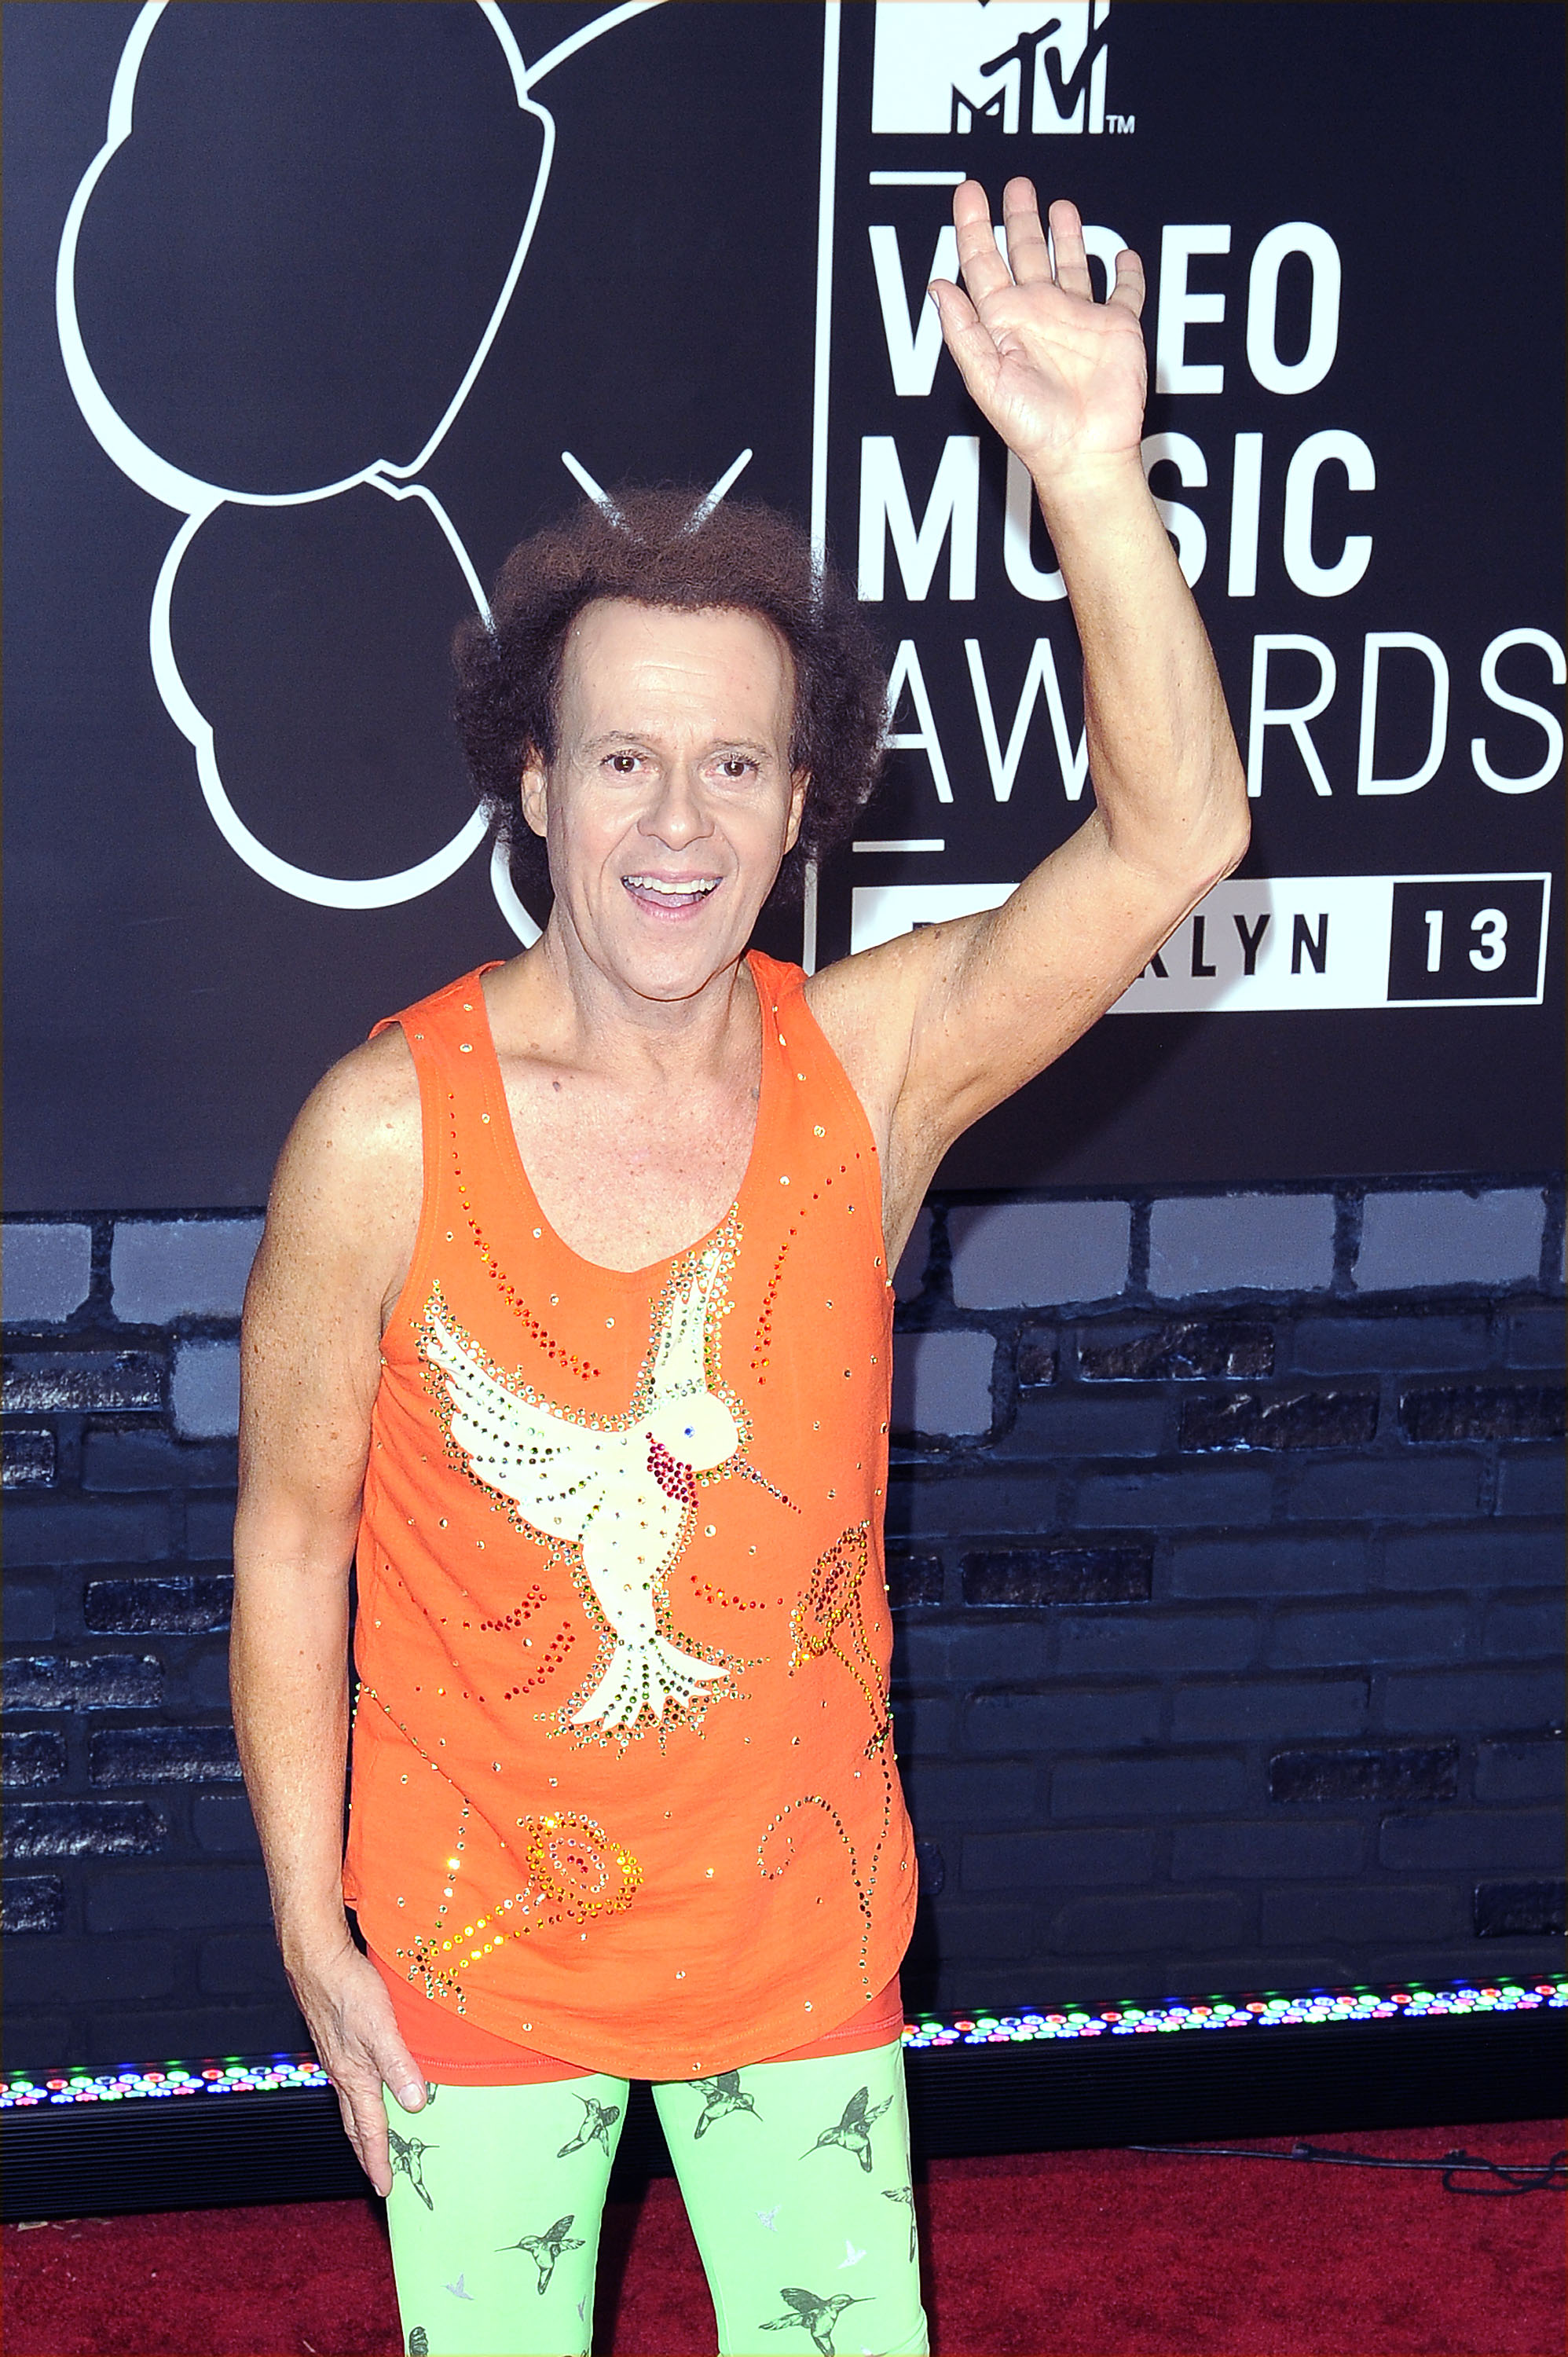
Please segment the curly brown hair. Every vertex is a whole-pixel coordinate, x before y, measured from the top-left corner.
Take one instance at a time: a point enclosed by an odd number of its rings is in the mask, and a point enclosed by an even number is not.
[[[594,600],[614,597],[677,609],[736,609],[756,613],[774,624],[789,647],[796,673],[790,766],[811,775],[800,833],[773,887],[771,906],[798,898],[805,866],[845,838],[876,780],[884,754],[886,673],[881,655],[847,585],[829,570],[818,576],[806,535],[790,518],[764,505],[725,501],[696,521],[705,496],[700,489],[615,490],[610,515],[588,500],[564,521],[521,542],[508,557],[494,585],[491,625],[470,619],[456,633],[454,655],[458,675],[455,716],[471,777],[522,888],[538,890],[549,874],[545,845],[521,816],[520,776],[531,751],[549,763],[557,748],[557,705],[564,645],[573,619]]]

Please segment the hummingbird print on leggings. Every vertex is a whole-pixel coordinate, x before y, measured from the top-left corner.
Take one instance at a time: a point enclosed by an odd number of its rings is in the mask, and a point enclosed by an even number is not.
[[[883,2190],[883,2198],[907,2206],[909,2215],[909,2258],[912,2263],[917,2255],[917,2220],[911,2186]]]
[[[538,2292],[542,2298],[547,2289],[558,2260],[564,2251],[582,2249],[585,2245],[581,2239],[570,2237],[570,2230],[575,2221],[575,2213],[567,2213],[557,2220],[540,2235],[521,2237],[513,2245],[499,2246],[500,2250],[517,2248],[526,2253],[534,2260],[538,2272]]]
[[[585,2118],[576,2135],[559,2149],[556,2157],[560,2158],[583,2148],[590,2140],[598,2142],[608,2158],[610,2153],[609,2131],[621,2116],[621,2106],[601,2104],[594,2098],[579,2095],[575,2099],[585,2106]]]
[[[824,2357],[835,2357],[832,2336],[840,2314],[852,2304],[865,2304],[872,2296],[835,2295],[826,2299],[803,2287],[781,2287],[780,2295],[789,2305],[790,2314],[759,2323],[757,2330],[771,2331],[803,2330],[809,2333],[817,2351]]]
[[[715,2121],[732,2113],[744,2111],[758,2117],[754,2098],[740,2088],[738,2070],[730,2070],[708,2078],[696,2079],[689,2083],[705,2096],[704,2107],[693,2128],[693,2140],[700,2140]]]
[[[870,2173],[874,2166],[869,2132],[870,2126],[890,2108],[893,2100],[891,2096],[878,2105],[872,2106],[869,2102],[869,2088],[864,2085],[851,2097],[837,2124],[822,2131],[811,2150],[814,2151],[831,2146],[839,2146],[854,2154],[865,2173]]]
[[[400,2173],[406,2176],[411,2186],[428,2210],[434,2210],[433,2200],[423,2180],[423,2157],[426,2152],[437,2148],[418,2139],[405,2138],[393,2129],[389,2129],[389,2144],[393,2177]]]

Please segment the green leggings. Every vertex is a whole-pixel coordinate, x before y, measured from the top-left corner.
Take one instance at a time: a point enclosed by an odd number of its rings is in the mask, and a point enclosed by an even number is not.
[[[653,2093],[714,2299],[720,2352],[734,2357],[816,2350],[824,2357],[898,2357],[929,2350],[919,2291],[901,2045],[874,2050],[748,2067],[705,2079],[655,2084]],[[387,2213],[401,2316],[410,2357],[585,2357],[591,2346],[595,2276],[602,2207],[628,2102],[628,2082],[597,2074],[544,2085],[490,2088],[435,2084],[424,2112],[406,2115],[388,2095],[393,2176]]]

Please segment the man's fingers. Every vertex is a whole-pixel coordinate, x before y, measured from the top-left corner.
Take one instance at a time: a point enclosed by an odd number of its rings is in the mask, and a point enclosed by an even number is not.
[[[1020,285],[1039,281],[1049,283],[1052,275],[1051,259],[1033,184],[1026,178],[1015,178],[1004,186],[1003,203],[1008,260],[1015,281]]]
[[[989,200],[982,185],[968,179],[953,194],[953,215],[961,269],[969,298],[977,307],[996,291],[1012,284],[1012,274],[997,249]]]
[[[950,281],[934,280],[928,290],[938,307],[945,342],[969,390],[978,397],[993,382],[1000,364],[993,337],[980,320],[971,299]]]
[[[1081,218],[1076,207],[1069,200],[1057,199],[1048,210],[1054,248],[1057,283],[1068,293],[1092,301],[1093,288],[1082,231]]]
[[[1130,310],[1134,317],[1140,317],[1145,297],[1145,280],[1140,257],[1129,249],[1124,249],[1116,256],[1115,281],[1108,301]]]

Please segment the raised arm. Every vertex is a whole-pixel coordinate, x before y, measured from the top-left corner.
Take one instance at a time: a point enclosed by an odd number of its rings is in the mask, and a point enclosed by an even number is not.
[[[937,1164],[957,1135],[1055,1059],[1112,1004],[1197,901],[1240,861],[1249,835],[1244,778],[1208,639],[1144,479],[1139,450],[1147,370],[1140,325],[1144,277],[1136,254],[1122,252],[1109,301],[1095,301],[1077,209],[1064,200],[1050,207],[1055,270],[1031,183],[1016,178],[1004,191],[1008,261],[997,253],[984,189],[969,180],[954,195],[963,286],[934,283],[946,342],[977,405],[1030,470],[1066,584],[1081,645],[1092,814],[997,910],[928,928],[829,968],[812,982],[812,1006],[842,1056],[884,1145],[888,1243],[896,1250]]]
[[[265,1859],[284,1966],[338,2097],[358,2158],[380,2192],[391,2187],[382,2081],[408,2109],[424,2103],[423,2079],[401,2040],[381,1976],[351,1940],[341,1895],[348,1718],[349,1596],[384,1305],[398,1286],[417,1221],[420,1168],[417,1088],[400,1034],[351,1056],[322,1082],[302,1113],[282,1157],[247,1297],[243,1331],[240,1499],[235,1528],[231,1685],[242,1762]]]

